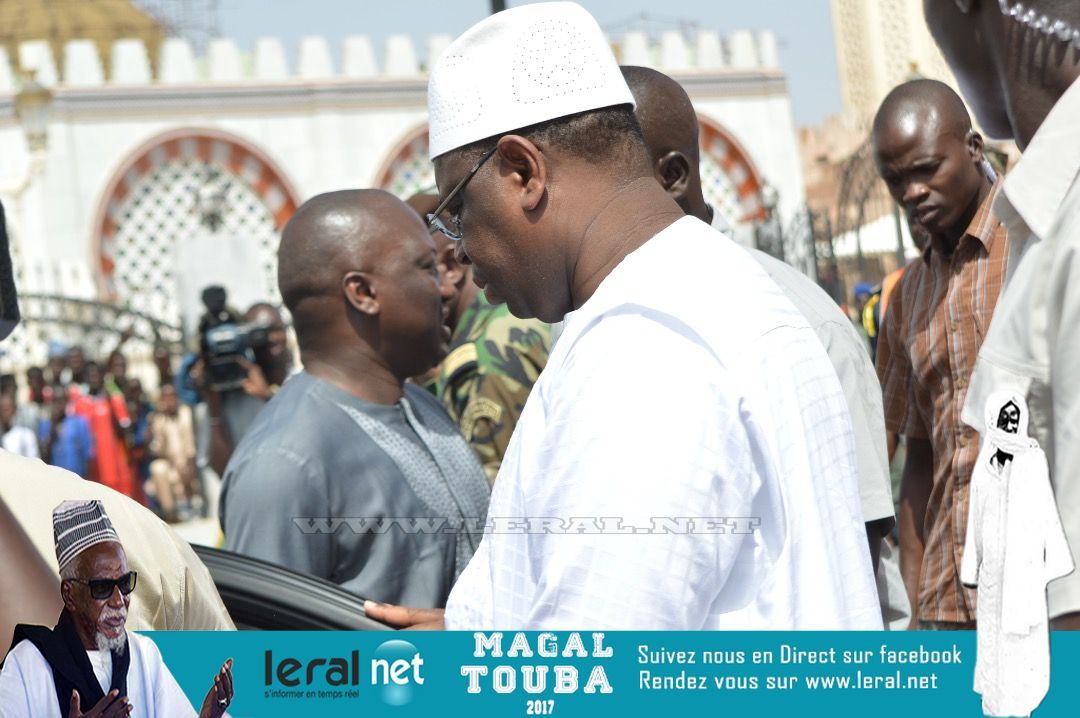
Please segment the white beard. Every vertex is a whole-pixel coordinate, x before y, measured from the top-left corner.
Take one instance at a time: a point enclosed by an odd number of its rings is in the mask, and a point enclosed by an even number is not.
[[[115,638],[110,638],[100,631],[95,632],[95,642],[99,651],[108,651],[115,652],[119,655],[123,655],[126,648],[126,634],[123,630]],[[126,619],[126,610],[122,610],[117,612],[103,612],[98,620],[104,620],[108,618],[120,616]]]

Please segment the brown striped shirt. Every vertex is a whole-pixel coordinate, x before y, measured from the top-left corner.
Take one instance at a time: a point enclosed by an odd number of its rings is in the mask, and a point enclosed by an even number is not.
[[[1005,227],[992,211],[992,203],[1002,185],[999,179],[981,205],[950,257],[932,242],[921,260],[909,266],[892,297],[879,340],[876,365],[882,388],[887,430],[913,438],[930,440],[933,451],[932,486],[923,525],[925,550],[918,596],[917,617],[923,621],[964,622],[975,620],[975,592],[960,585],[959,572],[967,519],[969,482],[979,449],[978,435],[961,421],[961,412],[978,351],[987,330],[1007,271],[1008,241]]]

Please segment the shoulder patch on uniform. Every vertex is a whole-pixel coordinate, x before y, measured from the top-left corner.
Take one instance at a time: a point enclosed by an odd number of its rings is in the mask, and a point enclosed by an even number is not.
[[[488,420],[492,425],[496,425],[500,422],[503,411],[503,407],[492,399],[485,397],[476,397],[470,402],[463,415],[460,424],[465,434],[466,441],[473,441],[477,423],[481,420]]]
[[[443,362],[442,375],[448,377],[454,375],[458,370],[467,365],[477,361],[477,350],[474,343],[470,342],[456,348],[447,355]]]

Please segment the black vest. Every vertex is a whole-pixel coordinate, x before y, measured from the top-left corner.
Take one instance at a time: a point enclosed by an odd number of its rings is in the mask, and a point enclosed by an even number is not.
[[[82,712],[87,712],[97,704],[105,695],[95,675],[84,647],[75,629],[74,621],[66,609],[62,612],[55,628],[19,624],[15,628],[11,650],[23,640],[31,641],[51,667],[61,716],[68,716],[73,689],[79,692]],[[130,661],[129,647],[125,635],[125,650],[121,653],[111,652],[112,666],[112,677],[110,690],[119,690],[117,700],[127,694],[126,680]]]

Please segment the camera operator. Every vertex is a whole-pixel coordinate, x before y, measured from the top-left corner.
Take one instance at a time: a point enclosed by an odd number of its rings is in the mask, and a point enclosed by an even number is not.
[[[262,302],[252,305],[241,318],[226,308],[223,289],[219,297],[203,293],[208,312],[200,322],[201,357],[191,369],[191,375],[207,404],[208,422],[210,426],[209,461],[211,467],[221,477],[235,447],[243,437],[259,412],[290,374],[291,362],[283,318],[275,306]],[[218,378],[230,388],[221,388],[208,367],[213,361],[213,348],[207,345],[207,332],[226,324],[236,325],[239,333],[245,335],[253,345],[247,353],[230,354],[228,359],[236,365],[222,369],[231,375]],[[224,364],[219,357],[217,367]]]

